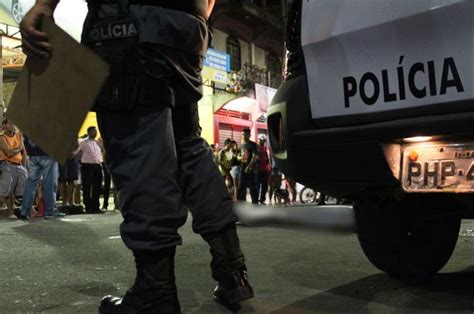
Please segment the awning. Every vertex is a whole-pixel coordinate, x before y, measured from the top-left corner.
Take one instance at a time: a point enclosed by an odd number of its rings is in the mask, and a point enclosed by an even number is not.
[[[235,99],[239,98],[243,96],[242,94],[230,93],[221,93],[217,94],[214,94],[206,95],[200,100],[200,104],[212,105],[213,110],[214,114],[216,112],[225,105],[231,101]]]
[[[26,57],[22,52],[20,47],[21,43],[20,39],[4,35],[3,34],[0,38],[2,45],[2,57],[3,79],[4,82],[13,82],[18,80],[21,71],[25,63]]]

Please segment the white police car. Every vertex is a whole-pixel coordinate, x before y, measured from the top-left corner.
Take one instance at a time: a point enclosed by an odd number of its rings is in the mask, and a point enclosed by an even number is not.
[[[85,0],[61,0],[56,9],[54,15],[55,23],[79,42],[84,20],[87,13],[87,4]],[[14,21],[19,24],[23,18],[36,2],[36,0],[0,0],[0,4],[7,9]]]
[[[270,143],[277,163],[284,173],[305,185],[334,196],[343,196],[353,199],[360,244],[368,258],[379,269],[400,277],[430,275],[440,270],[450,258],[457,241],[461,219],[474,217],[473,193],[474,189],[474,45],[474,0],[425,0],[409,1],[387,0],[290,0],[286,39],[287,51],[287,76],[269,108],[268,119]]]
[[[0,0],[0,4],[6,9],[7,9],[10,14],[16,23],[19,24],[28,10],[33,6],[36,1],[34,0]]]

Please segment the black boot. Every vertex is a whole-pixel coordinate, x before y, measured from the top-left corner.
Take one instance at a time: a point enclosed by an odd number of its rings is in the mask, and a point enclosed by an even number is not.
[[[99,314],[120,313],[148,313],[171,314],[181,313],[177,295],[174,272],[174,262],[175,248],[156,251],[134,252],[137,271],[136,279],[134,285],[130,288],[122,299],[117,297],[109,296],[104,297],[100,305],[99,310]]]
[[[214,291],[214,297],[217,301],[233,310],[238,307],[238,303],[254,296],[253,290],[249,283],[243,254],[240,247],[239,241],[234,223],[233,223],[220,231],[209,234],[201,235],[209,244],[212,257],[211,267],[213,278],[219,283]]]

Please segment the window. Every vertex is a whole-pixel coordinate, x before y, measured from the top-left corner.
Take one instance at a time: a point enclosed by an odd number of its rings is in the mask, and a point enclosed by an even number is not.
[[[227,39],[226,44],[226,51],[230,56],[230,67],[231,71],[239,71],[241,68],[241,50],[240,43],[237,38],[233,36],[229,36]]]
[[[266,62],[267,64],[267,68],[271,74],[273,76],[282,74],[281,73],[281,66],[279,58],[275,55],[270,53],[271,54],[267,54]]]
[[[266,61],[269,74],[270,81],[268,85],[272,87],[277,88],[280,86],[282,78],[282,66],[280,60],[276,55],[272,54],[267,54]]]

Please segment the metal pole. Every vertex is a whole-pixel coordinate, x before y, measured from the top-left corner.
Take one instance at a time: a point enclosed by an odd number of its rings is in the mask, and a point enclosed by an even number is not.
[[[0,50],[0,101],[0,121],[3,121],[4,105],[3,101],[4,103],[3,87],[4,83],[3,85],[3,36],[0,35],[0,47],[2,47]]]
[[[284,32],[283,30],[284,37],[282,51],[283,49],[281,67],[281,72],[280,74],[283,78],[286,71],[286,52],[287,54],[285,42],[286,32],[286,28],[288,21],[288,5],[287,0],[281,0],[282,12],[281,10]]]

